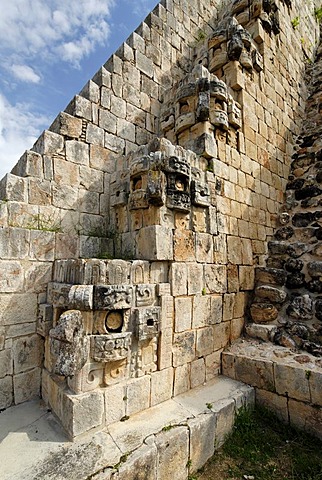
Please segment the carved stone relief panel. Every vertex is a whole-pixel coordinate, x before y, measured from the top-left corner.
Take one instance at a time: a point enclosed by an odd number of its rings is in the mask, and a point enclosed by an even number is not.
[[[136,334],[139,341],[150,339],[157,337],[160,331],[161,307],[151,307],[149,308],[139,308],[135,310],[135,315],[137,331]]]
[[[156,285],[141,284],[136,287],[136,305],[137,307],[148,306],[154,305],[156,301]]]
[[[109,286],[96,285],[94,288],[94,303],[93,308],[96,310],[111,310],[128,309],[132,307],[133,303],[133,287],[129,285],[107,285]]]
[[[104,362],[102,363],[117,361],[126,359],[130,355],[131,349],[131,332],[127,332],[110,335],[91,335],[91,357],[97,362]]]

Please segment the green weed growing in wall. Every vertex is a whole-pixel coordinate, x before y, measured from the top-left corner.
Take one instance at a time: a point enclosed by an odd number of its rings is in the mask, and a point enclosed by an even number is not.
[[[292,26],[294,30],[298,27],[300,23],[300,19],[299,16],[295,17],[291,22]]]

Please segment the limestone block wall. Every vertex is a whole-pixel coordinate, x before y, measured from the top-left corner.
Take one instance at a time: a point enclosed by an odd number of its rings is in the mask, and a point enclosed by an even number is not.
[[[246,295],[254,285],[254,265],[262,264],[267,251],[267,238],[272,235],[287,179],[292,151],[292,134],[298,135],[305,104],[303,79],[305,60],[312,57],[318,34],[313,2],[289,1],[264,2],[242,1],[232,2],[164,0],[157,7],[59,115],[52,125],[0,183],[0,235],[1,241],[0,316],[1,351],[0,408],[24,401],[39,393],[44,323],[51,321],[51,307],[47,297],[47,286],[51,279],[53,260],[65,258],[128,257],[172,263],[171,269],[174,306],[180,317],[189,317],[191,311],[209,312],[208,296],[214,293],[220,303],[215,320],[224,337],[217,351],[241,333]],[[129,177],[126,168],[138,147],[154,140],[157,135],[182,148],[182,157],[189,148],[197,157],[204,182],[211,193],[211,215],[205,215],[203,205],[193,210],[194,219],[184,214],[150,219],[143,226],[144,215],[121,216],[123,202],[128,200],[135,176],[130,181],[128,191],[116,188]],[[225,99],[211,95],[208,88],[186,96],[176,96],[198,64],[206,69],[210,85],[214,76],[226,85]],[[170,332],[175,342],[187,335],[181,323]],[[159,259],[151,256],[146,237],[164,254]],[[194,349],[195,369],[205,368]],[[209,286],[215,277],[220,287],[218,291]],[[185,377],[188,362],[184,361],[181,368]],[[203,93],[197,103],[189,100]],[[298,17],[299,23],[295,29],[293,20]],[[126,223],[131,217],[133,222],[128,229]],[[167,250],[171,242],[174,251]]]

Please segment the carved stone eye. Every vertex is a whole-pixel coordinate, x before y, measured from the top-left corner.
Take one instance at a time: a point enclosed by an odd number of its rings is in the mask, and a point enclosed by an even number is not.
[[[121,312],[117,311],[113,311],[109,313],[108,313],[106,317],[105,323],[107,331],[114,332],[120,332],[123,324],[123,317]]]
[[[133,180],[133,191],[138,190],[142,188],[142,177],[138,177]]]
[[[184,191],[185,189],[185,187],[184,182],[180,179],[176,179],[175,183],[176,189],[180,191]]]

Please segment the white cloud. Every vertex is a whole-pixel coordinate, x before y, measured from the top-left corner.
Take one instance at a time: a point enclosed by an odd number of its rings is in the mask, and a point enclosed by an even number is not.
[[[30,113],[31,106],[26,103],[11,105],[5,97],[0,94],[0,179],[9,172],[19,159],[22,154],[26,149],[30,149],[38,137],[40,132],[49,124],[50,119],[42,115]]]
[[[108,20],[110,16],[111,8],[114,4],[115,0],[54,0],[11,0],[1,12],[0,19],[0,49],[7,54],[12,52],[24,59],[40,58],[44,61],[58,61],[62,59],[71,63],[77,67],[82,58],[92,52],[98,44],[105,44],[109,33]],[[75,44],[75,48],[70,47]]]
[[[22,65],[14,64],[9,67],[9,69],[18,80],[31,83],[39,83],[41,79],[41,78],[33,69],[27,65]]]

